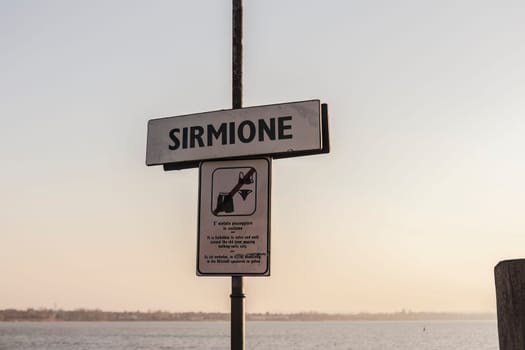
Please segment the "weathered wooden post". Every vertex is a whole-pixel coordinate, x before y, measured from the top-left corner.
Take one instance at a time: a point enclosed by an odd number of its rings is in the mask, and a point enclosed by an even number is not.
[[[514,260],[507,260],[499,262],[495,267],[495,277],[497,306],[498,328],[500,350],[525,350],[525,259],[518,259]]]

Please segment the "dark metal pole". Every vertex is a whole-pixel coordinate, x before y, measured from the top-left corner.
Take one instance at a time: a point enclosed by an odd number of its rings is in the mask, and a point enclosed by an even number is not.
[[[242,23],[243,15],[242,0],[232,0],[232,92],[232,109],[242,108],[242,48],[242,36],[243,28]],[[245,318],[244,301],[245,297],[243,285],[243,276],[232,276],[232,292],[230,296],[231,300],[231,350],[244,350],[245,336]]]
[[[243,276],[232,276],[232,294],[230,295],[231,299],[231,350],[244,350],[245,336],[245,319],[244,300],[245,296],[243,288]]]
[[[233,10],[232,17],[232,104],[234,109],[242,108],[242,79],[243,47],[242,43],[243,31],[243,13],[242,0],[233,0],[232,6]]]

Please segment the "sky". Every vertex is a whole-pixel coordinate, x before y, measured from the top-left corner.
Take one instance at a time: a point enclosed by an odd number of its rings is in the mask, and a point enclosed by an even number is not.
[[[525,5],[522,1],[446,0],[354,1],[244,0],[244,106],[251,106],[316,99],[329,104],[331,154],[274,160],[272,173],[271,228],[271,277],[246,277],[246,312],[289,312],[312,311],[335,313],[417,311],[496,312],[493,267],[501,260],[525,256],[525,116]],[[231,108],[231,1],[4,1],[0,2],[0,308],[97,308],[107,310],[151,310],[229,312],[230,277],[196,277],[198,169],[165,172],[145,165],[146,130],[149,119]]]

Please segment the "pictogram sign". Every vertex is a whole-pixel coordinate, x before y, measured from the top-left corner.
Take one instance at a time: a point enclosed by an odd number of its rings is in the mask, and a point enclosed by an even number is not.
[[[257,159],[226,161],[202,162],[200,169],[198,245],[197,264],[197,275],[269,275],[269,235],[270,231],[269,218],[271,160],[267,158],[255,158]]]

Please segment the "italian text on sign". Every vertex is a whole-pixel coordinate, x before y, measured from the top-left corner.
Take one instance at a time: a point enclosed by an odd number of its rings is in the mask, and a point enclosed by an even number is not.
[[[246,160],[203,162],[200,168],[198,244],[197,265],[197,275],[269,275],[269,217],[271,160],[267,158],[258,158]]]
[[[146,165],[170,164],[246,156],[308,154],[322,153],[323,147],[321,109],[319,100],[305,101],[210,112],[150,120],[148,126]]]

